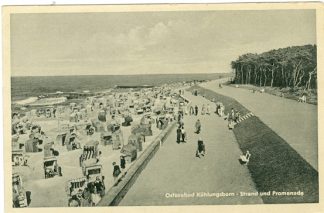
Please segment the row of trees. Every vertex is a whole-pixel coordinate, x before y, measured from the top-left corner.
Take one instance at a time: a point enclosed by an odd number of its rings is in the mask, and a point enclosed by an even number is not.
[[[232,61],[231,65],[235,72],[235,76],[234,80],[236,84],[252,84],[258,86],[285,87],[301,87],[308,89],[317,88],[317,62],[316,45],[306,45],[304,46],[295,46],[273,50],[259,54],[248,53],[240,56],[236,61]]]

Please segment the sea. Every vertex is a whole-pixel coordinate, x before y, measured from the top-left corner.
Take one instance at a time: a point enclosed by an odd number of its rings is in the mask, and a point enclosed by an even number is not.
[[[58,91],[65,92],[81,92],[88,89],[91,92],[101,91],[112,88],[116,85],[130,86],[149,85],[157,86],[170,83],[179,82],[198,80],[212,80],[228,76],[228,73],[210,73],[206,74],[200,73],[198,74],[157,74],[135,75],[109,75],[65,76],[45,76],[11,77],[11,95],[12,101],[23,100],[28,98],[47,94],[48,93],[53,93]]]

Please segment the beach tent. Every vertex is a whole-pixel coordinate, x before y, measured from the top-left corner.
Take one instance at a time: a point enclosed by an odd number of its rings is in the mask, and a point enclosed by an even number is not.
[[[94,97],[87,97],[85,101],[86,103],[91,104],[93,103],[94,99]]]
[[[110,132],[101,132],[100,136],[101,140],[101,144],[104,145],[108,145],[112,144],[112,133]]]
[[[25,152],[37,152],[39,151],[38,146],[39,140],[35,138],[32,138],[28,140],[25,143]]]
[[[90,124],[87,124],[85,128],[86,134],[87,135],[93,135],[95,131],[95,127],[92,126],[92,123],[88,123]]]
[[[19,136],[17,135],[12,135],[12,150],[20,149],[19,148],[19,144],[18,139],[19,141]]]
[[[68,133],[65,138],[65,144],[67,148],[68,151],[72,151],[72,150],[80,148],[80,146],[81,146],[79,141],[77,139],[75,134]]]
[[[149,113],[145,113],[142,117],[140,121],[140,124],[143,125],[147,125],[152,123],[152,121],[151,114]]]
[[[158,125],[157,125],[160,130],[161,130],[165,129],[168,125],[168,119],[166,119],[166,116],[161,116],[159,117],[157,123],[158,121]]]
[[[56,138],[56,142],[61,145],[64,146],[65,144],[65,140],[67,133],[68,132],[62,132],[58,134]]]
[[[121,145],[122,146],[124,144],[122,131],[119,128],[118,130],[114,130],[116,131],[112,133],[113,150],[119,149]]]
[[[86,106],[86,110],[88,113],[92,111],[93,111],[92,106],[91,104],[87,104]]]
[[[65,107],[63,106],[58,106],[56,109],[56,113],[55,111],[56,117],[60,118],[63,117],[63,116],[65,112]]]
[[[88,157],[91,158],[95,158],[97,157],[99,153],[99,149],[98,148],[99,142],[95,140],[91,140],[89,141],[84,145],[83,150],[84,154],[86,152],[90,152],[86,154],[88,155],[89,153],[89,155],[92,154],[92,155]]]
[[[132,161],[136,160],[137,156],[137,149],[134,145],[130,144],[128,144],[124,146],[123,147],[121,151],[122,154],[126,156],[126,161],[128,162],[132,162]]]
[[[86,108],[82,108],[79,113],[79,116],[81,120],[83,120],[87,118],[88,117],[87,113],[87,109]]]
[[[45,117],[48,118],[52,117],[54,108],[53,106],[46,108],[45,111]]]
[[[45,159],[47,157],[58,156],[59,152],[58,154],[58,151],[54,150],[54,141],[47,141],[44,145],[44,155]]]
[[[37,110],[36,109],[32,109],[32,111],[31,109],[29,115],[32,117],[36,117],[37,115]]]
[[[124,123],[123,121],[122,126],[130,126],[131,124],[132,121],[133,123],[133,118],[129,115],[127,115],[124,119]]]
[[[101,122],[97,119],[92,119],[91,121],[92,125],[95,129],[96,132],[100,132],[105,131],[105,128],[102,122]]]
[[[69,121],[72,122],[78,122],[78,118],[77,114],[73,112],[73,113],[70,114]]]
[[[98,120],[102,122],[106,122],[106,112],[104,110],[100,110],[98,114]]]
[[[72,112],[73,110],[73,108],[76,107],[77,104],[75,103],[70,103],[70,105],[69,105]]]
[[[132,128],[131,132],[134,134],[141,134],[145,136],[151,136],[153,135],[151,127],[151,124],[140,124],[138,125],[134,125]]]
[[[64,132],[64,131],[68,131],[69,129],[70,123],[69,122],[64,120],[65,121],[58,120],[58,130]]]
[[[142,143],[144,142],[143,136],[139,135],[141,134],[134,135],[136,134],[131,134],[128,139],[128,144],[131,144],[135,146],[138,151],[142,151],[143,149]]]
[[[115,128],[116,124],[110,123],[107,125],[107,131],[112,132],[116,131],[115,130]]]

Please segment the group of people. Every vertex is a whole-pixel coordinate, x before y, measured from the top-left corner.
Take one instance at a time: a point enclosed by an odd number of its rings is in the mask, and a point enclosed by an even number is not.
[[[178,127],[176,132],[177,136],[177,143],[184,142],[186,142],[186,132],[184,128],[184,125],[182,124],[181,123]]]
[[[239,111],[233,108],[232,107],[230,112],[226,115],[224,115],[225,108],[223,104],[217,101],[216,105],[216,109],[215,113],[219,115],[220,117],[224,117],[225,120],[228,120],[228,127],[229,129],[233,129],[235,124],[239,122],[241,116]],[[184,128],[183,118],[184,117],[179,115],[178,123],[178,127],[176,131],[176,142],[178,143],[182,142],[186,142],[186,132]],[[205,156],[206,152],[206,148],[203,140],[200,136],[197,143],[196,157],[200,157]],[[204,104],[201,106],[200,113],[202,115],[210,115],[211,110],[209,104]],[[189,103],[188,108],[189,106],[189,115],[193,115],[198,116],[199,114],[199,109],[198,105],[193,106]],[[202,127],[200,119],[196,119],[198,120],[195,123],[195,133],[199,135],[201,132]],[[197,92],[196,90],[193,94],[195,95]],[[215,102],[215,100],[212,101]],[[221,84],[220,87],[221,89]]]
[[[126,161],[125,156],[121,155],[120,158],[120,165],[119,165],[115,162],[112,163],[113,167],[113,174],[112,174],[114,178],[115,183],[116,181],[122,172],[123,171],[125,170],[126,166]]]
[[[105,185],[103,181],[103,179],[102,181],[98,175],[95,180],[91,182],[87,182],[86,180],[70,182],[70,190],[71,198],[70,198],[68,203],[70,207],[87,206],[94,206],[98,204],[101,199],[105,194]]]
[[[220,102],[216,102],[216,106],[215,113],[221,117],[224,116],[225,106]],[[203,104],[201,108],[201,115],[211,115],[211,108],[209,104]],[[199,108],[196,104],[195,107],[191,106],[190,105],[189,111],[189,115],[193,115],[198,116],[199,114]],[[215,100],[211,100],[214,102],[215,102]]]
[[[241,115],[240,116],[240,112],[236,110],[233,109],[235,108],[231,108],[230,114],[229,112],[228,114],[224,119],[226,120],[227,118],[228,122],[228,127],[229,129],[233,129],[235,124],[238,123],[239,120]]]
[[[211,111],[210,109],[210,105],[208,104],[205,105],[204,103],[201,108],[201,112],[200,110],[201,115],[210,115]],[[199,108],[196,104],[194,107],[191,105],[189,107],[189,115],[193,115],[198,116],[199,114]]]
[[[176,141],[178,144],[182,142],[183,143],[185,143],[187,139],[187,135],[184,127],[183,116],[179,116],[178,123],[178,127],[176,131]],[[196,157],[200,157],[199,158],[205,155],[206,151],[204,141],[203,143],[202,137],[199,137],[197,147],[196,153]],[[199,135],[201,131],[201,124],[200,119],[198,119],[195,124],[195,133]]]

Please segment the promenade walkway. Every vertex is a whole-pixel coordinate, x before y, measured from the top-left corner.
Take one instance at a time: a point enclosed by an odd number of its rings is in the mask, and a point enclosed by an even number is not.
[[[223,86],[222,90],[219,87],[219,81],[215,80],[199,85],[214,91],[220,94],[234,98],[257,116],[267,125],[281,137],[285,140],[311,165],[318,171],[318,141],[317,134],[318,136],[317,113],[317,106],[315,105],[300,103],[294,100],[283,98],[268,94],[259,92],[253,93],[246,89],[237,88],[229,86]]]
[[[232,131],[228,130],[227,126],[227,122],[212,113],[211,115],[185,116],[184,123],[188,139],[186,143],[176,144],[176,130],[174,129],[156,154],[151,160],[121,202],[120,206],[143,205],[192,205],[233,204],[251,204],[262,203],[261,197],[240,196],[240,192],[256,192],[255,188],[247,167],[239,163],[238,158],[241,153]],[[205,157],[199,158],[195,157],[195,153],[197,146],[197,140],[200,135],[205,143],[207,153]],[[185,96],[201,109],[201,105],[209,103],[212,110],[214,108],[209,101],[201,97],[193,96],[186,92]],[[198,197],[200,192],[213,193],[234,193],[234,196],[220,197]],[[185,198],[167,198],[167,193],[184,193],[190,194],[195,193],[195,197]],[[194,133],[194,125],[198,117],[201,121],[202,125],[202,131],[199,136]]]

